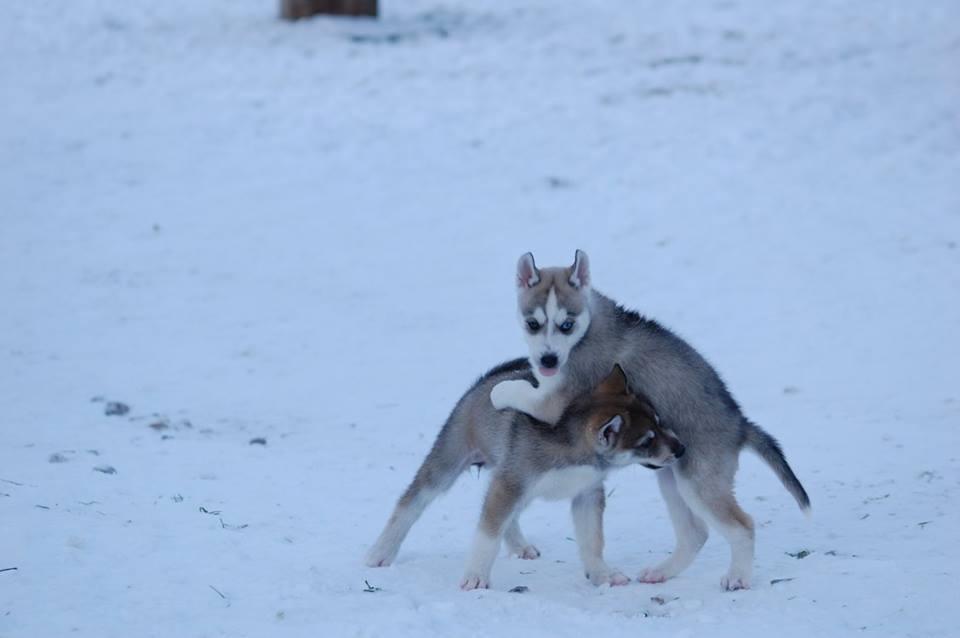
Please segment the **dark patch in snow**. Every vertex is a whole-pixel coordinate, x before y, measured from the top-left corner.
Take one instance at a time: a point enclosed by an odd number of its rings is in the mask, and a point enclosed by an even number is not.
[[[71,460],[66,456],[58,452],[58,453],[52,453],[48,459],[48,463],[56,463],[56,464],[69,462],[67,461]]]
[[[104,414],[107,416],[122,416],[129,413],[130,409],[128,405],[121,402],[117,402],[111,401],[112,402],[107,402],[104,408]]]
[[[813,552],[809,550],[804,549],[795,553],[787,552],[786,551],[786,555],[796,559],[803,559],[812,554]]]
[[[507,591],[510,593],[526,593],[529,591],[529,587],[522,585],[518,585]]]
[[[364,587],[363,591],[367,593],[375,593],[383,590],[378,586],[374,586],[370,584],[367,580],[364,580]]]
[[[574,186],[574,182],[567,178],[556,176],[548,176],[545,181],[550,188],[556,190],[569,189]]]
[[[499,25],[499,21],[489,14],[473,13],[457,10],[436,9],[420,13],[409,19],[395,19],[371,21],[356,21],[351,24],[350,32],[343,35],[350,42],[363,45],[405,45],[430,41],[445,40],[456,35],[469,35],[470,31],[486,30]]]
[[[706,95],[719,95],[719,91],[714,85],[704,84],[699,85],[693,84],[686,85],[668,86],[657,86],[651,87],[638,91],[638,96],[643,98],[668,97],[679,94]]]
[[[227,602],[227,607],[231,606],[231,603],[229,599],[218,589],[212,585],[208,586],[220,597]]]
[[[107,465],[102,465],[100,466],[95,466],[92,470],[99,472],[112,475],[117,473],[117,470],[113,466]]]
[[[770,583],[771,586],[780,583],[789,582],[795,580],[795,578],[791,577],[789,578],[780,578],[771,580]]]
[[[267,442],[266,438],[262,437],[256,437],[249,440],[249,445],[257,445],[266,446]]]
[[[129,27],[128,23],[122,19],[114,16],[104,16],[101,20],[101,24],[106,30],[113,31],[126,31]]]
[[[237,530],[241,530],[249,527],[249,524],[244,524],[236,525],[225,523],[222,518],[218,518],[222,529]]]
[[[655,59],[648,63],[649,68],[658,68],[666,66],[687,65],[699,64],[704,60],[703,56],[699,54],[690,54],[690,55],[666,57]]]

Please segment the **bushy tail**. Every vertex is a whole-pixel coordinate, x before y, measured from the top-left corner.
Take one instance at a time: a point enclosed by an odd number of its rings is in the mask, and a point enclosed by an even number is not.
[[[810,506],[810,500],[804,488],[789,465],[777,440],[758,426],[745,420],[746,433],[745,445],[753,450],[768,464],[778,477],[788,492],[793,495],[804,514],[809,514]]]

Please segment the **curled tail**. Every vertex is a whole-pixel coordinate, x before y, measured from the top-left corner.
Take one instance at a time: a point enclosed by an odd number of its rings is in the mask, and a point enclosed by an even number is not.
[[[745,420],[745,445],[755,451],[773,470],[787,490],[793,496],[804,513],[809,513],[810,507],[810,500],[804,488],[787,462],[781,447],[777,440],[758,426]]]

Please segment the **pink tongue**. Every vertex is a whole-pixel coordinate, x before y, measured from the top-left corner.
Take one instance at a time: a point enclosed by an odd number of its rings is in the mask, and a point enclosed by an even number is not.
[[[546,368],[540,365],[539,370],[543,376],[548,377],[555,375],[557,371],[557,368]]]

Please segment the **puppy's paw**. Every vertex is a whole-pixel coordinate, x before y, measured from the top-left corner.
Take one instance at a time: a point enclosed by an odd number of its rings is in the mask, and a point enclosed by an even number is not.
[[[653,584],[665,582],[668,578],[667,574],[663,569],[657,568],[648,568],[643,570],[642,570],[638,577],[638,581],[642,583]]]
[[[630,582],[630,578],[617,569],[601,568],[602,569],[591,570],[585,574],[592,584],[596,586],[607,584],[611,586],[621,586],[626,585]]]
[[[384,551],[378,548],[374,547],[366,554],[364,561],[366,566],[371,567],[385,567],[390,565],[393,561],[395,557],[395,553],[384,552]]]
[[[727,591],[735,591],[739,590],[750,589],[750,578],[745,574],[738,574],[731,572],[724,576],[721,580],[721,587]]]
[[[513,409],[523,412],[527,402],[522,399],[535,389],[529,382],[522,380],[507,380],[496,384],[491,391],[490,396],[491,402],[496,410]]]
[[[632,580],[624,574],[618,570],[612,570],[608,577],[608,583],[612,586],[623,586],[629,584]]]
[[[460,583],[461,590],[468,591],[479,589],[489,589],[489,578],[476,574],[466,573]]]
[[[541,556],[541,552],[534,545],[527,545],[520,548],[516,548],[514,552],[519,558],[526,560],[532,560],[537,559]]]

